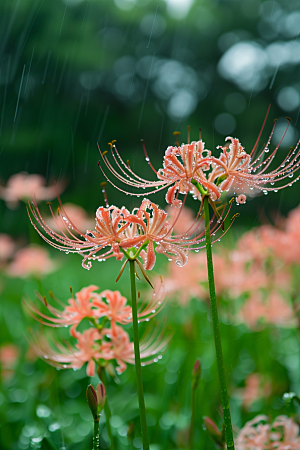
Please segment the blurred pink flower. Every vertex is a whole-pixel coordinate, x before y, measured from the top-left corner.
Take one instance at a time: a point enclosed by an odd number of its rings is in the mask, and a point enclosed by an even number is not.
[[[13,277],[18,277],[25,278],[31,275],[38,276],[51,272],[55,269],[55,265],[50,259],[47,251],[43,248],[35,245],[31,245],[31,246],[21,249],[16,253],[13,260],[9,265],[7,269],[8,274]]]
[[[27,201],[34,197],[36,201],[49,200],[53,198],[62,191],[63,186],[60,184],[56,186],[50,186],[46,187],[46,181],[43,176],[36,174],[29,174],[25,172],[20,172],[20,173],[12,175],[7,182],[6,187],[0,186],[0,196],[7,204],[11,208],[17,208],[19,201]]]
[[[299,450],[300,446],[299,427],[292,419],[285,416],[278,416],[274,421],[272,425],[268,423],[268,417],[264,415],[259,415],[247,423],[240,431],[235,441],[236,450]]]
[[[20,353],[20,349],[14,344],[2,344],[0,348],[0,361],[2,369],[9,369],[13,368],[14,365],[18,358]]]
[[[191,298],[204,299],[208,298],[208,293],[207,288],[200,283],[203,282],[207,283],[207,273],[206,256],[205,252],[190,253],[188,263],[183,267],[179,267],[173,263],[168,265],[169,275],[164,277],[165,288],[170,297],[176,297],[180,303],[180,304],[185,305]],[[214,261],[215,263],[215,256]]]
[[[20,354],[20,350],[16,345],[12,344],[3,344],[0,348],[0,359],[1,377],[4,379],[8,379],[12,377],[15,371],[15,366]]]
[[[64,204],[64,209],[67,215],[71,222],[75,222],[77,227],[81,230],[85,230],[92,229],[95,223],[95,218],[89,218],[84,208],[78,205],[69,203]],[[60,231],[63,227],[63,219],[61,215],[58,215],[55,221],[52,217],[47,220],[49,227],[56,231]]]
[[[255,328],[259,325],[259,321],[262,320],[267,323],[276,324],[282,326],[291,326],[296,325],[296,319],[292,308],[287,299],[285,299],[276,291],[268,292],[266,298],[259,292],[253,292],[242,308],[241,307],[240,314],[241,320],[245,322],[250,328]]]
[[[271,252],[287,264],[300,263],[300,208],[298,207],[289,213],[288,218],[284,221],[282,221],[283,229],[279,229],[271,226],[267,226],[261,227],[261,238],[265,245],[268,246]]]
[[[259,399],[264,397],[268,397],[271,393],[271,386],[269,382],[266,382],[262,374],[256,373],[252,373],[246,377],[245,384],[244,388],[237,389],[237,393],[241,396],[242,400],[242,405],[247,409],[255,401]]]
[[[193,211],[189,207],[183,206],[178,214],[178,209],[173,207],[169,205],[165,208],[168,215],[168,221],[173,224],[173,231],[175,234],[182,235],[187,233],[190,234],[198,229],[199,231],[199,226],[201,226],[195,216]],[[202,227],[203,230],[203,224]]]
[[[13,254],[15,250],[16,246],[15,242],[13,240],[9,235],[0,233],[0,262],[6,262]]]

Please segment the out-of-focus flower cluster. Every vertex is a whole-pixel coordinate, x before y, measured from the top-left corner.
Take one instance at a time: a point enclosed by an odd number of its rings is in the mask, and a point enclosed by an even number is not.
[[[75,345],[67,344],[54,340],[52,344],[44,334],[34,336],[32,343],[33,347],[37,355],[56,367],[79,369],[87,362],[87,374],[92,377],[95,373],[95,365],[105,366],[113,359],[117,364],[117,370],[120,374],[127,368],[126,363],[134,364],[134,346],[130,341],[129,334],[119,325],[125,325],[132,322],[132,311],[125,298],[117,291],[104,290],[100,293],[95,292],[99,287],[92,285],[82,289],[70,298],[66,307],[50,292],[51,299],[64,307],[63,309],[52,306],[45,298],[37,294],[39,300],[48,309],[48,314],[43,313],[29,298],[25,303],[28,312],[41,323],[53,327],[65,327],[70,326],[70,336],[76,340]],[[142,339],[140,345],[141,358],[144,364],[148,364],[160,358],[159,354],[168,343],[168,338],[163,338],[161,333],[155,331]],[[162,283],[153,291],[151,300],[139,308],[138,315],[139,321],[148,321],[160,311],[165,302],[165,295]],[[88,319],[89,327],[79,332],[78,327],[83,319]]]
[[[293,326],[297,324],[296,314],[298,310],[294,297],[297,291],[297,283],[295,279],[293,265],[300,262],[300,206],[289,213],[288,217],[280,221],[280,228],[269,225],[260,226],[242,235],[238,241],[235,249],[231,250],[223,247],[219,252],[214,254],[214,271],[217,294],[227,300],[241,298],[243,303],[236,316],[236,320],[245,322],[250,328],[256,328],[262,321],[283,326]],[[205,252],[200,252],[190,255],[188,264],[180,269],[173,264],[169,264],[169,274],[165,279],[166,290],[184,304],[192,297],[207,300],[207,273]]]
[[[16,242],[8,235],[2,233],[0,236],[0,268],[4,270],[10,277],[16,277],[25,278],[29,276],[34,276],[39,277],[54,270],[56,265],[50,258],[47,250],[39,246],[33,244],[22,248],[18,248],[20,244]]]
[[[272,424],[270,424],[267,416],[263,415],[259,415],[252,420],[246,423],[246,424],[241,430],[235,442],[235,446],[236,450],[298,450],[300,446],[299,425],[294,422],[293,419],[283,415],[276,418]]]
[[[60,192],[63,190],[63,184],[61,183],[54,186],[46,186],[46,179],[42,175],[36,174],[29,174],[25,172],[21,172],[11,176],[8,180],[5,187],[0,184],[0,198],[2,198],[10,208],[14,209],[18,206],[20,201],[24,201],[26,202],[34,197],[36,201],[49,200],[55,197]]]

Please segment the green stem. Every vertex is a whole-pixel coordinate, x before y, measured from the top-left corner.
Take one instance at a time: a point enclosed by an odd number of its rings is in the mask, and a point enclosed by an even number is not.
[[[106,395],[106,400],[104,404],[104,409],[106,420],[106,425],[109,438],[111,443],[110,450],[114,450],[115,448],[114,441],[113,437],[110,423],[111,413],[107,398],[107,396]],[[108,382],[105,369],[103,368],[102,367],[101,374],[101,378],[100,378],[104,385],[106,390],[107,390]]]
[[[100,440],[99,431],[99,419],[95,420],[94,421],[94,428],[93,445],[93,450],[100,450],[100,445],[99,438]]]
[[[212,254],[210,228],[209,197],[205,196],[203,204],[205,217],[205,230],[207,263],[211,313],[213,325],[214,337],[217,361],[218,372],[221,390],[221,397],[225,430],[225,437],[227,446],[227,450],[234,450],[234,443],[230,411],[229,401],[226,383],[225,374],[224,362],[223,358],[219,324],[215,289],[213,265]]]
[[[131,291],[132,305],[133,332],[135,360],[136,376],[138,397],[141,428],[141,432],[143,445],[143,450],[149,450],[149,442],[147,426],[145,405],[143,389],[142,377],[140,356],[139,339],[138,327],[137,306],[136,288],[135,271],[135,260],[129,260],[130,268]]]
[[[193,450],[193,440],[194,436],[195,418],[195,406],[196,392],[196,388],[192,388],[191,407],[191,421],[189,433],[188,444],[189,450]]]

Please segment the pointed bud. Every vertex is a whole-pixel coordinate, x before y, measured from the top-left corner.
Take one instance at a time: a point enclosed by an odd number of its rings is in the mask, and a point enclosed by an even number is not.
[[[195,389],[197,388],[201,374],[201,368],[200,361],[197,359],[194,365],[192,372],[192,388]]]
[[[219,430],[217,426],[211,418],[207,417],[203,417],[205,428],[211,438],[221,449],[225,449],[225,439],[224,432]]]
[[[95,419],[99,418],[98,417],[98,404],[97,393],[91,383],[87,388],[86,391],[86,395],[89,407],[94,418]]]
[[[105,387],[103,383],[99,383],[96,388],[98,405],[98,414],[103,410],[106,399],[106,394]]]

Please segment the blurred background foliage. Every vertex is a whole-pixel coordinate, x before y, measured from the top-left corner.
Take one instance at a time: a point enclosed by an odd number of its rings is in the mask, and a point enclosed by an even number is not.
[[[99,185],[104,179],[97,165],[98,158],[97,141],[103,151],[108,148],[107,143],[115,139],[124,160],[129,159],[132,168],[153,177],[144,159],[139,139],[144,139],[154,167],[159,168],[165,147],[174,144],[173,130],[181,131],[180,141],[187,141],[187,125],[191,125],[192,139],[197,139],[199,126],[207,148],[215,151],[216,146],[223,144],[226,136],[234,134],[249,151],[254,144],[269,104],[273,106],[262,139],[266,143],[273,119],[278,119],[272,146],[278,143],[286,123],[285,116],[290,116],[292,124],[282,146],[281,156],[291,146],[296,144],[299,134],[297,127],[300,102],[299,85],[300,44],[298,40],[300,11],[298,1],[234,1],[126,0],[104,1],[94,0],[10,1],[1,1],[0,87],[1,102],[0,121],[1,157],[0,174],[3,184],[14,172],[42,173],[49,181],[65,179],[68,187],[63,199],[75,201],[93,212],[103,201]],[[296,205],[296,186],[284,193],[280,203],[285,211]],[[109,203],[126,202],[128,207],[135,203],[112,188],[108,188]],[[262,200],[264,207],[277,208],[280,194]],[[255,201],[255,206],[250,203],[242,212],[247,220],[262,203]],[[0,226],[7,230],[14,226],[0,206],[4,217]],[[161,202],[163,194],[153,199]]]
[[[239,138],[248,151],[253,147],[269,104],[272,108],[260,145],[267,141],[273,118],[278,120],[272,143],[274,149],[282,135],[288,114],[292,123],[278,153],[278,162],[299,139],[300,73],[300,1],[193,0],[1,0],[0,6],[0,179],[3,186],[11,175],[23,171],[45,175],[47,182],[62,181],[66,187],[61,200],[81,205],[93,215],[97,207],[104,204],[100,184],[104,178],[97,164],[99,157],[97,142],[104,151],[109,141],[116,139],[118,148],[125,160],[129,159],[131,168],[147,178],[154,177],[145,160],[140,141],[144,138],[153,166],[160,168],[165,148],[175,143],[174,130],[181,131],[180,141],[187,142],[187,126],[191,125],[191,138],[197,141],[199,126],[207,148],[215,152],[226,136],[233,135]],[[58,255],[58,271],[41,278],[11,279],[3,272],[1,276],[1,342],[15,342],[21,350],[14,376],[2,378],[1,411],[1,450],[40,448],[42,435],[46,430],[55,446],[76,450],[89,448],[91,440],[91,423],[84,392],[89,381],[84,370],[59,372],[34,358],[28,349],[26,338],[31,321],[22,311],[21,298],[38,290],[44,295],[50,289],[63,300],[69,298],[69,285],[76,291],[89,284],[112,289],[120,263],[108,262],[84,272],[77,256]],[[210,324],[205,303],[194,300],[183,310],[171,302],[167,307],[168,325],[175,334],[169,349],[161,362],[143,369],[152,449],[183,448],[190,417],[190,374],[196,357],[200,357],[203,367],[203,380],[197,394],[197,448],[214,448],[202,428],[202,415],[210,415],[220,424],[219,395]],[[274,396],[258,402],[248,410],[242,410],[239,397],[232,398],[233,420],[239,427],[256,412],[285,412],[280,398],[284,391],[299,386],[298,363],[299,344],[295,330],[270,327],[257,332],[229,323],[225,316],[222,326],[229,384],[233,390],[243,386],[246,375],[256,370],[272,379]],[[242,214],[231,233],[229,243],[236,239],[238,225],[249,228],[272,216],[273,212],[285,214],[299,203],[299,185],[294,186],[283,191],[251,200],[238,209]],[[113,416],[112,425],[121,448],[127,448],[127,422],[138,422],[133,367],[121,376],[121,384],[110,383],[109,394]],[[11,234],[21,242],[42,242],[30,229],[24,204],[12,211],[0,200],[0,232]],[[125,196],[108,184],[107,191],[109,203],[131,208],[137,205],[137,198]],[[124,275],[117,288],[129,295],[128,281]],[[151,198],[164,206],[163,192]],[[135,449],[142,446],[138,437],[133,444]],[[104,430],[102,447],[108,446]],[[187,203],[196,210],[192,199]],[[201,330],[201,338],[193,330]]]

